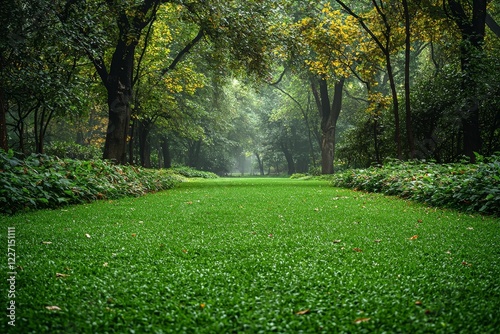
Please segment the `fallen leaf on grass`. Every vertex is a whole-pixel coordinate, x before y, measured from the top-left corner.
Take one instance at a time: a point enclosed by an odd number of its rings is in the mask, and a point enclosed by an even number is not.
[[[189,251],[187,249],[183,249],[182,252],[187,253]]]
[[[206,307],[206,304],[205,303],[201,303],[200,306],[202,309]]]
[[[473,265],[465,261],[464,260],[461,264],[464,266],[469,266],[469,267]]]
[[[306,310],[302,310],[295,313],[297,315],[304,315],[310,313],[310,309],[304,309]]]
[[[185,203],[189,205],[193,204],[193,202],[192,201],[188,201],[188,202]]]
[[[108,262],[104,262],[106,263],[103,263],[103,267],[108,267]]]
[[[58,311],[62,309],[57,306],[46,306],[45,308],[48,310],[54,311]]]
[[[132,237],[136,237],[138,235],[136,233],[132,233],[131,235]]]
[[[471,227],[467,227],[467,230],[473,230],[475,228]]]
[[[418,237],[418,235],[415,235],[410,238],[408,239],[411,240],[416,240]]]
[[[56,273],[56,277],[59,278],[63,278],[68,277],[71,275],[60,273]]]
[[[379,243],[381,242],[381,239],[378,239],[374,240],[374,242]]]
[[[355,251],[358,252],[362,252],[362,249],[356,247],[352,249]]]
[[[321,210],[318,208],[314,208],[314,211],[318,211],[317,212]]]
[[[370,318],[359,318],[353,321],[355,322],[353,323],[357,324],[365,322],[369,322],[368,321],[372,319]]]
[[[86,234],[84,235],[88,238],[91,238],[90,234]]]
[[[43,241],[40,243],[45,244],[52,244],[52,242],[48,241]]]
[[[339,240],[333,240],[333,243],[340,243],[341,242],[340,238]]]
[[[416,300],[415,305],[421,306],[419,305],[422,305],[422,301],[417,301]]]

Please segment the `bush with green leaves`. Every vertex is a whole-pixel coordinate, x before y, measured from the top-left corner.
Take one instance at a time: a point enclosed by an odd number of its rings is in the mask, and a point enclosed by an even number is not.
[[[426,203],[433,206],[453,208],[469,212],[478,212],[500,216],[500,156],[496,155],[489,158],[479,158],[476,164],[463,163],[439,164],[429,162],[409,161],[411,162],[393,161],[388,163],[382,167],[371,167],[367,169],[351,170],[333,175],[332,183],[334,186],[351,188],[397,196]]]
[[[178,166],[170,168],[170,170],[176,173],[189,178],[202,178],[209,179],[218,178],[218,176],[214,173],[206,171],[201,171],[190,167],[184,166]]]
[[[88,146],[82,145],[72,142],[62,142],[58,141],[52,143],[45,148],[45,154],[52,156],[56,156],[60,158],[66,158],[83,160],[87,160],[98,159],[102,158],[102,150],[96,147],[89,145]]]
[[[45,155],[32,155],[23,160],[16,158],[12,151],[8,152],[0,151],[0,213],[6,213],[10,214],[24,210],[46,208],[53,208],[68,204],[82,203],[100,199],[113,199],[128,196],[139,196],[149,192],[153,192],[171,188],[181,181],[182,177],[170,171],[164,170],[152,170],[129,166],[119,166],[103,160],[84,160],[62,159]]]

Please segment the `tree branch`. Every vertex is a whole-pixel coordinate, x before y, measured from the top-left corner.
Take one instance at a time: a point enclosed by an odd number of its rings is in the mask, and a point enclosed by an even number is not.
[[[204,29],[202,28],[201,27],[198,33],[195,38],[186,45],[177,55],[169,66],[162,70],[161,75],[162,76],[163,76],[168,72],[174,69],[179,62],[181,61],[185,54],[189,53],[192,48],[202,39],[205,34]]]
[[[492,16],[487,13],[486,16],[486,24],[495,35],[500,38],[500,25],[494,20]]]

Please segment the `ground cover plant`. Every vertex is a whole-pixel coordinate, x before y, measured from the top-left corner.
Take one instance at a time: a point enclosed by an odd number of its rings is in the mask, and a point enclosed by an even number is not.
[[[9,326],[5,317],[0,323],[0,332],[25,333],[286,333],[396,333],[496,333],[500,327],[500,221],[494,218],[426,207],[417,203],[376,194],[335,188],[325,181],[279,179],[233,178],[190,181],[170,190],[140,197],[101,201],[59,209],[30,212],[2,218],[1,227],[4,246],[8,227],[15,227],[16,277],[15,283],[16,327]],[[2,296],[3,306],[8,302],[5,291]]]
[[[10,214],[31,209],[54,208],[69,204],[82,203],[102,199],[114,199],[126,196],[139,196],[149,193],[172,188],[186,177],[192,177],[213,178],[218,176],[212,173],[197,171],[188,167],[180,167],[168,170],[156,170],[124,165],[119,166],[99,159],[91,160],[82,160],[66,158],[62,159],[54,156],[42,155],[31,155],[24,159],[16,158],[13,151],[5,152],[0,149],[0,213]]]
[[[471,212],[480,212],[500,216],[500,156],[493,156],[489,158],[478,157],[480,161],[476,164],[460,163],[441,164],[417,161],[411,161],[407,162],[399,161],[390,162],[381,167],[371,167],[366,169],[350,170],[339,173],[332,176],[332,182],[334,186],[352,188],[374,192],[379,192],[389,195],[395,195],[440,207],[448,207]]]

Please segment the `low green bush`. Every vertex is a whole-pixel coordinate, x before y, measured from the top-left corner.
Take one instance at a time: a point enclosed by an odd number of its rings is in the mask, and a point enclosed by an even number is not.
[[[170,171],[162,170],[151,170],[130,166],[118,166],[102,160],[84,160],[62,159],[45,155],[32,155],[23,160],[16,158],[12,151],[8,152],[0,151],[0,212],[10,214],[24,210],[46,208],[52,208],[67,204],[73,204],[87,202],[100,199],[113,199],[128,196],[139,196],[147,193],[171,188],[183,178]]]
[[[185,166],[176,166],[178,167],[174,167],[170,168],[170,170],[176,173],[189,178],[202,178],[209,179],[218,178],[218,176],[214,173],[206,171],[203,171],[197,170],[193,168]]]
[[[96,147],[92,146],[88,146],[80,145],[76,143],[72,142],[53,142],[45,148],[45,153],[50,156],[56,156],[62,159],[65,158],[84,160],[102,159],[102,150]]]
[[[424,202],[432,206],[447,207],[470,212],[478,212],[489,214],[500,215],[500,156],[493,156],[489,158],[480,158],[478,163],[474,164],[463,163],[441,164],[413,161],[409,162],[393,161],[381,167],[371,167],[367,169],[345,171],[334,175],[332,181],[333,186],[359,189],[371,192],[378,192]]]

